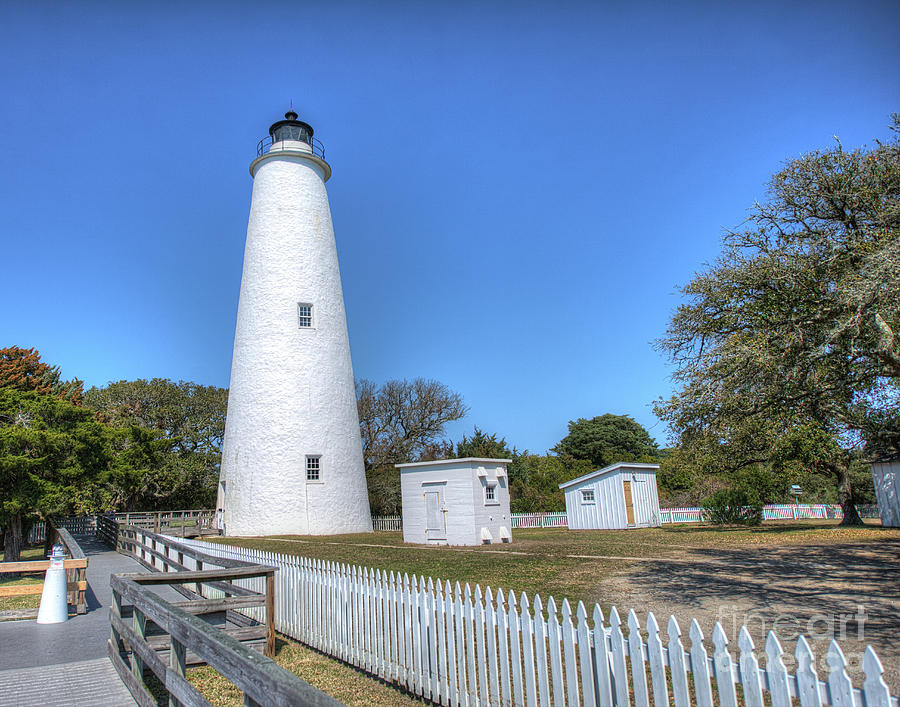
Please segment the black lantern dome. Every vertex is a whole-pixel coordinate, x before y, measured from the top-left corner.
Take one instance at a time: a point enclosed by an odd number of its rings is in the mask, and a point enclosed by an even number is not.
[[[272,138],[273,142],[279,142],[287,140],[294,141],[301,141],[311,145],[313,133],[313,129],[308,123],[298,120],[298,114],[291,109],[285,115],[285,119],[272,124],[269,129],[269,134]]]

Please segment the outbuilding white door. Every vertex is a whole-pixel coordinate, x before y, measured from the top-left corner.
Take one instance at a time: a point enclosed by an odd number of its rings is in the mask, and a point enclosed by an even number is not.
[[[446,514],[444,506],[444,484],[424,484],[423,488],[425,503],[426,535],[426,543],[445,542],[447,538],[445,518]]]

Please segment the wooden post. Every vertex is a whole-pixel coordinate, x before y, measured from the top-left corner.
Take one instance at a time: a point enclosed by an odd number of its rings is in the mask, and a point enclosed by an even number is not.
[[[185,677],[186,651],[185,646],[176,639],[170,635],[170,647],[169,664],[173,672],[183,678]],[[181,703],[170,693],[168,697],[168,703],[169,707],[181,707]]]
[[[86,598],[85,600],[86,589],[80,588],[85,585],[86,587],[86,567],[77,569],[76,574],[76,580],[78,583],[76,610],[78,614],[86,614]],[[85,583],[83,586],[81,581]]]
[[[275,619],[274,615],[275,601],[275,581],[274,572],[270,572],[266,577],[266,610],[267,632],[267,638],[265,655],[271,658],[275,658]]]
[[[185,512],[181,510],[181,537],[184,538],[185,536]]]
[[[112,590],[112,600],[110,608],[110,612],[116,617],[121,618],[121,598],[119,594],[116,590]],[[122,643],[115,628],[114,629],[111,624],[110,633],[110,641],[112,646],[116,652],[121,652],[123,648]]]
[[[133,608],[133,628],[139,639],[143,641],[146,637],[146,617],[135,605]],[[132,646],[131,661],[132,672],[142,686],[144,684],[143,676],[144,668],[144,663]]]
[[[154,532],[158,533],[160,532],[161,512],[157,511],[154,515]]]

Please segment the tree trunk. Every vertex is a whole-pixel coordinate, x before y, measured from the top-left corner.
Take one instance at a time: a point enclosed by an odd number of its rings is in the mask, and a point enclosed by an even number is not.
[[[12,515],[6,525],[4,541],[4,562],[16,562],[20,560],[22,550],[24,541],[22,529],[22,519],[20,515]]]
[[[849,474],[845,468],[836,469],[838,480],[839,499],[842,509],[843,517],[839,525],[846,526],[861,526],[865,524],[859,515],[854,502],[854,496],[850,480]]]
[[[44,520],[45,526],[45,534],[43,555],[46,557],[52,552],[52,548],[56,540],[56,534],[53,529],[53,525],[49,519]]]

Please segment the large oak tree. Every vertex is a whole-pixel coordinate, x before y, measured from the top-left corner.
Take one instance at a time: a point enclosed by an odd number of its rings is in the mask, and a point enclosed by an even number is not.
[[[892,140],[849,152],[840,145],[792,160],[770,180],[767,200],[754,206],[743,228],[725,234],[722,254],[682,289],[685,298],[658,344],[675,365],[676,395],[657,404],[657,413],[667,421],[682,445],[698,450],[723,473],[753,463],[782,464],[800,455],[807,467],[837,483],[846,523],[858,523],[849,471],[864,443],[869,454],[900,454],[899,404],[900,390],[900,147],[896,134],[900,121],[895,115]]]

